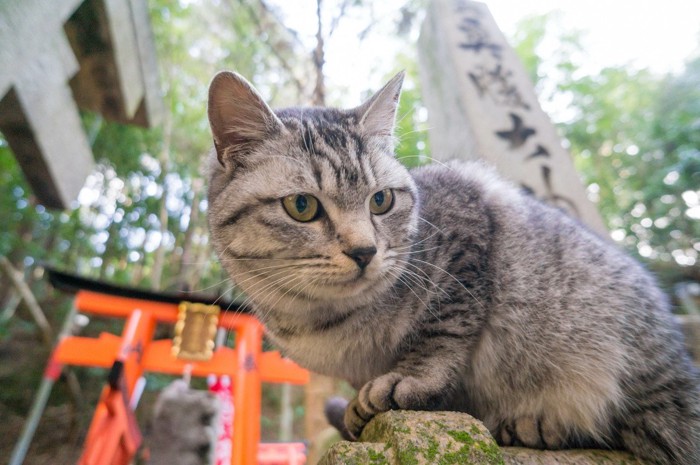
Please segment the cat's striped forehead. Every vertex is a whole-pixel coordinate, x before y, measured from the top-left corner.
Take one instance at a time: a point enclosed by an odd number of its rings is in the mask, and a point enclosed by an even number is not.
[[[391,171],[387,165],[393,165],[391,141],[387,139],[383,144],[368,142],[359,125],[357,116],[354,112],[323,108],[289,108],[275,112],[286,129],[284,137],[290,152],[303,159],[309,168],[308,173],[319,190],[333,195],[338,202],[352,202],[353,197],[346,194],[354,191],[384,187],[389,180],[382,175]],[[358,202],[364,200],[357,197]]]

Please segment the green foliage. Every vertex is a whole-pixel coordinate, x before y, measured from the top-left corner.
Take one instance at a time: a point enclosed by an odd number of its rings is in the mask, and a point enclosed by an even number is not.
[[[430,157],[428,142],[427,121],[427,111],[422,102],[420,83],[418,72],[417,62],[404,54],[397,58],[398,63],[406,72],[397,114],[397,119],[395,131],[398,137],[398,144],[395,150],[397,158],[406,166],[412,167],[427,163]]]
[[[593,73],[585,72],[578,63],[580,33],[566,31],[553,38],[551,30],[557,30],[556,17],[543,16],[526,19],[520,25],[515,47],[535,81],[541,99],[556,111],[553,116],[574,158],[575,164],[587,184],[589,195],[597,204],[611,231],[613,237],[669,280],[698,278],[693,266],[697,262],[700,232],[698,200],[700,181],[700,76],[700,59],[689,62],[684,72],[663,78],[646,71],[625,67],[605,68]],[[556,54],[542,58],[541,47],[546,40],[554,40],[560,45]]]

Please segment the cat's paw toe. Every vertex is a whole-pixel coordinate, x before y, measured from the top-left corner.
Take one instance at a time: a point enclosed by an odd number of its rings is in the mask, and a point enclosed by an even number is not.
[[[405,376],[396,385],[392,394],[392,401],[399,409],[414,410],[430,410],[434,409],[441,399],[440,393],[433,390],[429,381],[411,376]]]
[[[344,420],[346,427],[353,437],[357,438],[366,424],[377,414],[391,410],[401,409],[406,410],[433,410],[444,403],[445,394],[438,389],[434,389],[430,381],[400,374],[396,372],[390,372],[375,379],[364,385],[355,399],[347,407]]]
[[[360,391],[358,398],[363,408],[374,415],[391,409],[406,408],[395,401],[394,394],[398,385],[402,383],[405,377],[398,373],[390,372],[375,379],[367,383]]]
[[[374,414],[365,410],[361,405],[358,398],[354,398],[349,404],[345,411],[344,422],[345,430],[351,440],[357,440],[367,423],[373,418]]]
[[[357,439],[365,426],[376,414],[393,409],[401,408],[405,408],[396,403],[393,397],[396,386],[405,378],[398,373],[391,372],[381,376],[365,384],[361,389],[356,398],[351,401],[345,411],[344,421],[346,429],[354,439]]]

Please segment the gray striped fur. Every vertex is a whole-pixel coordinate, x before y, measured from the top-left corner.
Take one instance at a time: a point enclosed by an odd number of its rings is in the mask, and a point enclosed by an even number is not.
[[[408,171],[393,157],[393,123],[403,75],[398,75],[364,105],[352,110],[309,108],[272,111],[241,76],[221,72],[210,87],[209,113],[216,147],[210,162],[209,218],[212,240],[223,264],[266,326],[269,336],[285,354],[311,370],[348,380],[360,393],[348,404],[330,404],[328,414],[349,437],[356,437],[374,414],[393,408],[463,410],[482,420],[501,444],[553,449],[584,446],[624,448],[658,465],[700,463],[700,383],[669,310],[669,303],[648,272],[617,248],[566,215],[520,192],[489,168],[477,163],[436,164]],[[280,199],[299,192],[317,196],[324,211],[315,222],[299,223],[285,213]],[[395,189],[395,206],[385,215],[372,215],[368,209],[369,197],[385,188]],[[378,252],[364,271],[343,251],[372,246]]]

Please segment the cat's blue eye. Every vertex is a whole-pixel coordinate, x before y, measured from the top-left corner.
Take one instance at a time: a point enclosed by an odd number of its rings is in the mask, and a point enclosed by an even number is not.
[[[286,212],[294,219],[301,222],[308,222],[317,218],[320,211],[320,205],[317,199],[313,196],[309,194],[294,194],[284,197],[282,200],[282,204]]]
[[[394,197],[392,189],[384,189],[381,191],[379,191],[372,195],[370,199],[369,205],[371,213],[376,215],[380,215],[385,213],[389,211],[392,207],[394,202]]]

